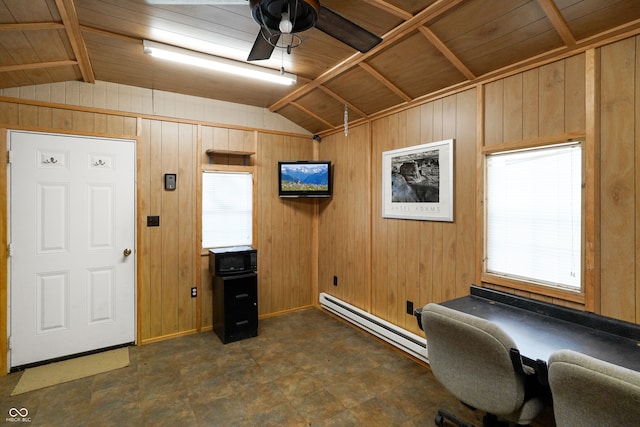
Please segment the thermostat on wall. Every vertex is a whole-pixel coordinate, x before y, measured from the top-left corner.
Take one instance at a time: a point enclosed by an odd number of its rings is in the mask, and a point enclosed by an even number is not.
[[[164,184],[165,190],[175,190],[176,188],[176,183],[177,177],[176,179],[176,174],[165,174],[164,177]]]

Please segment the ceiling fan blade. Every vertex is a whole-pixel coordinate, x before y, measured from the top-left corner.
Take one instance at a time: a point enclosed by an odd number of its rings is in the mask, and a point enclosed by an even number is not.
[[[364,53],[370,50],[382,41],[382,38],[371,32],[363,28],[333,11],[321,5],[320,10],[316,24],[316,28],[359,51]]]
[[[250,52],[247,60],[249,61],[269,59],[274,49],[274,45],[268,42],[266,38],[269,37],[263,34],[264,29],[261,28],[257,36],[253,46]],[[270,39],[275,45],[279,38],[279,34],[273,34]]]

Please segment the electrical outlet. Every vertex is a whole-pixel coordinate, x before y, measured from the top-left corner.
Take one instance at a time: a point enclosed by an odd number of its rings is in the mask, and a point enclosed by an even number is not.
[[[406,310],[407,314],[413,315],[414,313],[414,305],[412,301],[407,300],[406,303]]]
[[[191,296],[192,298],[197,297],[197,287],[192,287],[191,290]]]
[[[333,284],[334,286],[338,286],[338,278],[335,274],[333,277]]]

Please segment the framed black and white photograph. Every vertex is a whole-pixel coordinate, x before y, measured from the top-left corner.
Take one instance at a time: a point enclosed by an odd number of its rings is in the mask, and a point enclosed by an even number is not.
[[[382,216],[388,218],[440,221],[453,222],[453,139],[382,152]]]

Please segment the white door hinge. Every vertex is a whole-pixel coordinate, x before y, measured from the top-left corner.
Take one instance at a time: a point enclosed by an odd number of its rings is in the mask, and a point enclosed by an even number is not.
[[[7,246],[7,256],[10,257],[12,256],[12,245],[10,242]]]
[[[10,345],[12,344],[11,341],[11,336],[8,336],[7,341],[7,349],[10,350],[11,350],[12,346]]]
[[[11,150],[8,150],[7,153],[7,164],[10,164],[12,159],[11,158]]]

